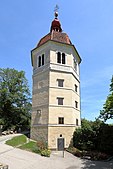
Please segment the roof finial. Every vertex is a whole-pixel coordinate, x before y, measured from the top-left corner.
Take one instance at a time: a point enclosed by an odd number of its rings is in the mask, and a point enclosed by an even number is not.
[[[55,9],[54,7],[55,14],[55,18],[59,17],[58,16],[58,11],[59,7],[56,3]]]

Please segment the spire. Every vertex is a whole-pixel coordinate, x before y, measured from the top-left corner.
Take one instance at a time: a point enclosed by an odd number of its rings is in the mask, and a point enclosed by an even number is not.
[[[59,6],[56,4],[54,11],[56,13],[54,13],[56,20],[58,16],[58,12]]]
[[[60,22],[57,17],[58,17],[58,10],[59,8],[57,4],[54,10],[55,14],[54,12],[55,18],[52,22],[50,32],[54,31],[58,32],[62,32],[62,30]]]

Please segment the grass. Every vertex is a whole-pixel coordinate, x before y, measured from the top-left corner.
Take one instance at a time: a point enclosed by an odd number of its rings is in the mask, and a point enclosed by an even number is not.
[[[21,149],[36,153],[37,153],[43,156],[50,157],[51,151],[46,148],[42,142],[39,142],[41,143],[37,145],[37,142],[33,141],[29,141],[27,144],[27,137],[24,135],[20,135],[22,136],[17,136],[13,138],[10,140],[6,141],[6,144],[10,145],[14,147],[16,147],[16,146]]]
[[[19,146],[20,149],[27,150],[33,152],[34,147],[36,147],[36,142],[32,141],[29,142],[23,145]]]
[[[30,141],[27,143],[26,144],[27,140],[27,137],[24,135],[20,135],[22,136],[18,136],[14,137],[10,140],[6,141],[6,144],[14,147],[18,146],[18,148],[29,151],[34,152],[34,150],[36,146],[36,142],[32,141]]]
[[[27,137],[24,135],[19,136],[14,137],[10,140],[6,141],[6,144],[14,147],[17,146],[21,145],[27,142]]]

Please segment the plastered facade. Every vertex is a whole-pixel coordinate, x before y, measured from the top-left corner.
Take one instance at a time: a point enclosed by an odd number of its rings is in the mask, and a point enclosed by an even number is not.
[[[81,125],[80,108],[80,94],[79,63],[79,57],[76,51],[72,45],[68,45],[56,42],[49,41],[38,48],[34,49],[32,52],[33,77],[32,108],[32,113],[31,134],[31,138],[35,140],[41,140],[46,141],[50,149],[57,149],[57,142],[58,138],[63,137],[65,141],[65,148],[68,147],[72,138],[74,130]],[[57,52],[65,53],[65,64],[61,64],[57,63]],[[38,68],[38,57],[44,53],[44,65]],[[63,87],[58,87],[58,79],[63,79]],[[63,116],[64,120],[64,124],[59,124],[58,118]],[[58,105],[58,98],[63,98],[63,105]],[[76,60],[77,66],[77,70],[75,70],[74,64],[74,60]],[[75,102],[77,100],[78,105],[76,109]],[[75,90],[75,85],[77,85],[77,93]],[[78,119],[78,124],[76,124],[76,119]]]

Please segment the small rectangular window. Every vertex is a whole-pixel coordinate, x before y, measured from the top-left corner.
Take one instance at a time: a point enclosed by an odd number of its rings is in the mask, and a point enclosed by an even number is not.
[[[58,124],[64,124],[64,117],[59,117],[58,120]]]
[[[42,65],[44,65],[44,53],[42,56]]]
[[[78,126],[78,119],[76,119],[76,126]]]
[[[78,108],[78,103],[79,102],[75,101],[75,108]]]
[[[75,91],[77,92],[78,91],[78,87],[75,83]]]
[[[63,102],[64,98],[57,98],[58,100],[58,105],[63,105]]]
[[[57,79],[58,83],[58,87],[63,87],[64,80],[62,79]]]

